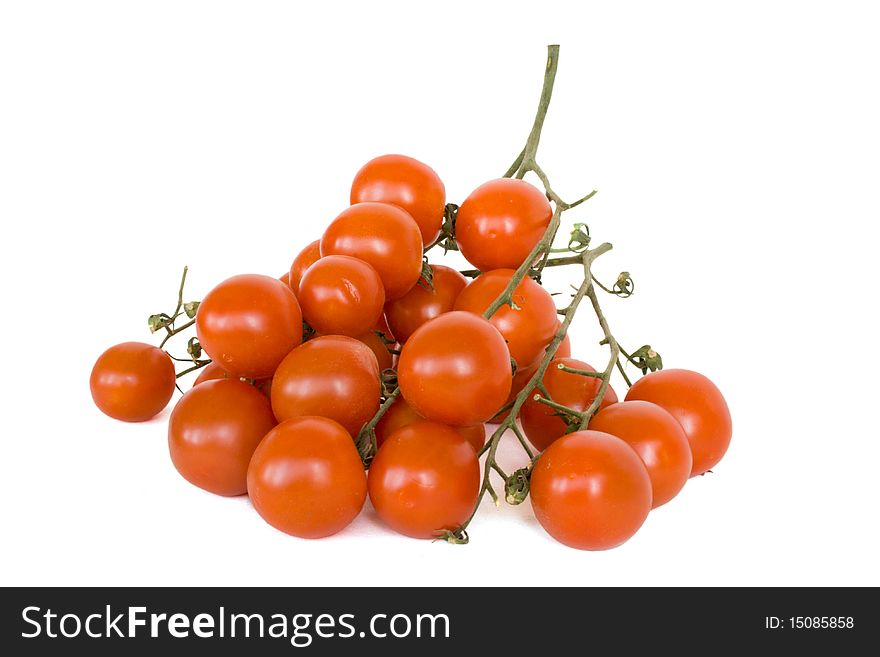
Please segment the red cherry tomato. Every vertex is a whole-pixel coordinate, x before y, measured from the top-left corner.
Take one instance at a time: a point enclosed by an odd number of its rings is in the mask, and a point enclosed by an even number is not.
[[[535,363],[542,355],[555,334],[558,323],[556,307],[552,298],[546,290],[530,278],[526,277],[516,287],[512,296],[516,309],[508,305],[501,306],[489,320],[498,330],[507,342],[511,357],[516,361],[518,367],[526,368]],[[481,315],[500,295],[511,280],[515,272],[511,269],[500,269],[481,274],[461,292],[455,302],[455,309]]]
[[[272,409],[280,422],[293,417],[312,415],[326,417],[338,422],[354,436],[378,409],[380,396],[379,370],[375,355],[367,346],[355,339],[342,336],[319,336],[292,350],[278,368],[273,379],[271,394]]]
[[[454,311],[442,315],[424,324],[414,333],[403,347],[398,364],[398,381],[403,396],[416,412],[426,418],[454,426],[466,426],[478,424],[491,418],[504,403],[511,388],[512,374],[507,347],[499,332],[486,320],[470,313]]]
[[[560,363],[571,368],[589,371],[595,371],[588,363],[570,358],[558,358],[551,361],[545,373],[543,382],[553,401],[582,412],[588,408],[594,399],[601,383],[601,379],[565,372],[557,368]],[[545,450],[555,440],[561,437],[567,431],[567,423],[558,415],[556,410],[531,398],[522,405],[520,417],[523,429],[529,441],[539,450]],[[618,401],[617,395],[609,384],[599,408],[604,408]]]
[[[369,347],[376,357],[378,366],[380,372],[392,368],[393,362],[393,354],[389,351],[389,347],[394,346],[386,344],[380,336],[381,330],[377,327],[357,337],[356,339]]]
[[[415,412],[405,399],[400,398],[387,410],[377,424],[375,429],[378,447],[381,447],[388,437],[398,429],[426,419]],[[480,424],[464,427],[451,427],[469,442],[476,452],[483,447],[486,439],[484,424]]]
[[[456,240],[463,256],[479,270],[484,271],[507,268],[516,269],[529,255],[531,251],[541,239],[551,220],[552,214],[550,205],[544,193],[522,180],[505,178],[490,181],[477,188],[460,206],[456,221]]]
[[[366,497],[366,478],[363,465],[351,437],[341,425],[325,417],[299,417],[284,421],[267,434],[253,455],[247,475],[247,489],[255,509],[266,522],[285,533],[304,538],[321,538],[338,532],[350,524],[361,511]]]
[[[530,495],[535,516],[546,531],[559,542],[574,548],[586,550],[602,550],[616,547],[630,538],[642,525],[652,507],[651,480],[644,464],[634,450],[622,440],[610,434],[589,430],[572,433],[553,442],[535,463],[530,479]]]
[[[424,421],[406,425],[390,435],[372,462],[367,479],[370,499],[380,518],[395,531],[416,538],[437,538],[443,531],[456,529],[470,516],[476,502],[480,486],[480,468],[475,452],[470,444],[459,434],[449,427],[433,422]]]
[[[671,369],[651,373],[636,381],[626,396],[626,400],[644,400],[661,406],[676,418],[683,428],[690,444],[693,457],[692,476],[703,474],[717,464],[727,451],[732,435],[732,420],[726,401],[717,387],[705,376],[689,370]]]
[[[210,291],[201,302],[196,317],[197,335],[202,348],[219,366],[234,376],[259,379],[271,376],[280,362],[302,339],[302,316],[296,297],[291,290],[277,279],[260,275],[239,275],[226,280]]]
[[[299,288],[299,299],[305,320],[319,333],[358,336],[366,332],[378,322],[383,311],[384,289],[379,275],[373,267],[364,261],[349,256],[337,255],[322,258],[307,269],[302,277]]]
[[[91,371],[90,386],[92,397],[97,407],[105,414],[116,419],[131,422],[140,422],[152,418],[164,409],[171,397],[175,388],[175,368],[168,354],[152,345],[136,342],[127,342],[113,346],[100,355]]]
[[[385,155],[376,158],[364,165],[356,175],[351,189],[350,202],[354,204],[364,202],[378,202],[391,204],[406,210],[412,217],[419,227],[424,245],[430,245],[439,235],[444,217],[445,203],[445,187],[435,171],[418,160],[402,155]]]
[[[387,300],[397,299],[407,293],[420,279],[422,268],[422,239],[418,226],[410,215],[399,207],[382,203],[359,203],[344,210],[329,226],[322,237],[320,247],[322,257],[330,255],[346,255],[361,259],[374,267],[382,280]]]
[[[406,342],[413,332],[426,322],[444,313],[451,311],[459,294],[467,284],[465,277],[456,270],[440,265],[432,265],[433,279],[431,286],[424,285],[422,280],[402,297],[388,302],[385,307],[386,318],[396,338],[401,344]]]
[[[678,494],[690,476],[692,465],[692,456],[687,437],[678,421],[660,406],[644,401],[625,401],[607,407],[594,416],[588,428],[614,435],[622,439],[634,449],[645,464],[652,482],[653,508],[660,507]]]
[[[309,267],[320,259],[320,240],[315,240],[307,245],[296,257],[293,261],[289,271],[287,274],[288,278],[287,283],[295,294],[299,297],[299,292],[300,282],[304,273]]]
[[[224,496],[235,496],[247,493],[247,470],[252,454],[262,439],[276,424],[268,399],[256,387],[238,380],[227,379],[207,381],[189,390],[176,405],[171,415],[168,430],[168,444],[172,462],[180,474],[189,482],[207,491]]]

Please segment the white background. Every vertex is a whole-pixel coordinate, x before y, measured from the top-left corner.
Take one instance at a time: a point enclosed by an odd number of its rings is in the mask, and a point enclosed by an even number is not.
[[[232,2],[5,2],[0,10],[0,211],[3,295],[0,580],[4,584],[233,584],[238,585],[731,584],[879,584],[876,269],[880,152],[876,17],[857,2],[584,3],[542,2],[351,3]],[[525,141],[539,92],[547,42],[563,44],[556,89],[539,156],[559,192],[570,199],[596,187],[600,193],[568,219],[588,221],[595,239],[616,246],[595,265],[600,278],[610,282],[622,268],[633,272],[638,293],[627,301],[605,297],[605,311],[620,341],[632,349],[650,341],[668,365],[702,370],[721,387],[732,409],[735,431],[730,452],[713,474],[692,481],[625,546],[605,553],[577,552],[553,542],[537,525],[528,506],[496,510],[487,503],[472,526],[472,544],[462,547],[406,539],[386,531],[369,508],[343,534],[313,542],[288,537],[266,526],[244,499],[220,499],[194,488],[177,475],[166,453],[167,412],[141,426],[116,423],[96,411],[88,393],[89,370],[100,351],[124,340],[151,340],[144,318],[172,307],[181,265],[191,266],[190,299],[230,275],[253,271],[277,276],[347,203],[350,180],[363,162],[386,151],[408,153],[434,166],[446,183],[449,201],[460,201],[477,185],[502,173]],[[604,357],[588,307],[573,330],[575,355],[597,364]],[[566,279],[556,271],[550,286],[564,291]]]

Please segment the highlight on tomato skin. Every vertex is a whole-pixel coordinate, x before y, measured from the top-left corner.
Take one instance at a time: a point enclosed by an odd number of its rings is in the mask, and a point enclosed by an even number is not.
[[[172,412],[168,427],[168,445],[172,462],[180,474],[192,484],[217,495],[236,496],[247,493],[246,477],[250,459],[261,440],[277,424],[266,395],[254,386],[239,380],[221,378],[203,382],[189,390],[178,402]]]
[[[230,277],[212,289],[202,300],[195,319],[197,336],[202,349],[225,370],[234,376],[257,379],[271,376],[280,362],[302,339],[302,315],[298,301],[291,289],[276,278],[253,274]]]
[[[480,486],[480,468],[476,453],[466,439],[452,428],[435,422],[421,421],[400,427],[389,436],[373,460],[368,473],[368,488],[370,499],[381,520],[396,532],[415,538],[436,539],[444,530],[453,531],[467,519],[475,505]]]
[[[626,400],[641,400],[651,402],[662,407],[678,420],[687,435],[693,456],[692,476],[703,474],[718,464],[726,453],[732,437],[732,421],[728,406],[721,392],[713,382],[703,375],[693,371],[681,369],[666,369],[647,374],[634,383],[626,395]]]
[[[304,273],[300,282],[298,296],[305,321],[317,332],[326,335],[343,335],[354,337],[364,334],[378,323],[383,312],[385,293],[382,280],[375,268],[365,261],[347,255],[330,255],[322,258],[310,266]]]
[[[374,267],[382,281],[385,293],[385,300],[392,300],[401,297],[417,284],[422,272],[423,256],[422,238],[418,226],[408,212],[396,206],[383,203],[365,202],[353,205],[341,212],[328,226],[321,238],[320,251],[322,258],[331,255],[343,255],[360,259]]]
[[[271,393],[272,410],[279,421],[301,416],[319,416],[329,418],[340,424],[352,435],[357,435],[361,428],[378,411],[380,402],[380,385],[377,359],[371,349],[356,339],[344,336],[331,335],[317,337],[292,350],[279,366],[273,378]]]
[[[636,452],[620,438],[599,431],[585,430],[558,437],[538,458],[533,468],[530,481],[530,495],[535,516],[543,528],[556,540],[570,547],[583,550],[605,550],[619,546],[633,536],[643,524],[652,507],[652,487],[647,468]]]
[[[269,524],[283,532],[297,537],[313,539],[325,537],[343,530],[360,514],[367,495],[366,474],[352,437],[341,424],[325,417],[301,416],[281,422],[263,438],[250,461],[247,473],[247,490],[256,512]]]
[[[470,426],[489,420],[506,401],[512,382],[512,371],[507,347],[501,334],[485,319],[467,312],[452,310],[422,325],[403,346],[398,364],[398,382],[402,395],[417,413],[428,419],[453,426]]]
[[[459,207],[456,222],[456,241],[463,256],[479,270],[484,272],[499,269],[515,269],[526,260],[532,250],[542,238],[552,218],[552,209],[545,194],[529,183],[513,178],[503,178],[486,182],[471,193]]]
[[[90,391],[95,404],[104,414],[112,418],[129,422],[141,422],[153,418],[167,406],[175,389],[175,369],[172,361],[166,352],[152,345],[138,342],[125,342],[111,347],[101,354],[96,361],[90,374]]]
[[[445,186],[435,171],[427,165],[413,158],[402,155],[389,154],[377,157],[366,163],[357,173],[352,184],[350,196],[351,204],[366,202],[378,202],[391,204],[406,210],[418,225],[424,247],[432,244],[439,236],[444,217],[446,201]]]

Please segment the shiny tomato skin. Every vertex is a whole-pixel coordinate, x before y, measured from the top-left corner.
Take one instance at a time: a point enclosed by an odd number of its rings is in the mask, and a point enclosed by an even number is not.
[[[418,160],[402,155],[389,154],[375,158],[363,166],[356,175],[351,188],[350,201],[353,204],[364,202],[377,202],[395,205],[407,211],[418,225],[424,245],[430,245],[439,235],[443,221],[446,201],[444,184],[434,170]]]
[[[507,305],[501,306],[489,320],[499,331],[507,343],[511,358],[517,363],[517,367],[528,368],[543,356],[545,349],[556,333],[558,323],[556,307],[551,295],[531,278],[526,277],[514,290],[512,297],[517,309]],[[461,310],[480,315],[501,295],[515,273],[513,269],[500,269],[483,273],[462,290],[455,302],[455,310]]]
[[[651,402],[662,407],[675,417],[682,426],[688,438],[693,456],[692,476],[703,474],[718,464],[728,449],[732,434],[732,420],[728,406],[722,394],[712,381],[697,372],[680,369],[669,369],[650,373],[635,382],[626,395],[626,400],[641,400]]]
[[[324,232],[320,244],[321,257],[332,255],[345,255],[361,259],[374,267],[383,282],[386,300],[397,299],[407,293],[418,281],[421,275],[423,259],[422,240],[418,225],[406,211],[396,206],[383,203],[366,202],[352,205],[337,216]]]
[[[630,538],[642,525],[652,507],[651,479],[643,462],[632,448],[619,438],[602,432],[587,430],[569,434],[552,443],[536,462],[530,478],[530,495],[535,516],[546,531],[558,541],[573,548],[585,550],[604,550],[618,546]]]
[[[322,258],[307,269],[303,275],[299,287],[299,298],[305,320],[317,333],[345,335],[352,337],[362,335],[377,323],[383,311],[385,296],[383,285],[378,273],[370,264],[351,256],[335,255]]]
[[[403,396],[416,412],[428,419],[454,426],[470,426],[489,420],[505,402],[511,387],[512,374],[507,347],[500,333],[485,319],[466,312],[452,311],[427,322],[416,331],[402,348],[398,364],[398,381]]]
[[[294,536],[313,539],[332,535],[347,527],[359,514],[366,498],[366,475],[352,437],[340,424],[324,417],[304,416],[282,422],[266,435],[252,457],[247,476],[247,489],[255,509],[266,522],[281,531]]]
[[[177,403],[171,415],[168,428],[168,442],[171,459],[178,472],[189,482],[212,493],[223,496],[235,496],[247,493],[247,470],[252,454],[262,439],[276,424],[268,399],[254,386],[239,380],[229,379],[218,379],[204,382],[188,391]]]
[[[423,285],[422,280],[402,297],[385,303],[385,315],[395,337],[402,344],[424,323],[442,314],[453,310],[456,299],[467,284],[466,278],[456,270],[442,265],[432,265],[433,273],[432,286]]]
[[[278,368],[273,379],[271,391],[272,408],[279,421],[301,416],[316,416],[327,417],[339,423],[352,435],[356,435],[362,427],[378,410],[380,394],[379,370],[375,354],[365,345],[356,339],[343,336],[320,336],[309,341],[290,352]]]
[[[298,296],[300,283],[303,275],[309,267],[320,259],[320,240],[315,240],[307,245],[296,257],[293,261],[287,275],[288,277],[286,281],[294,293]]]
[[[595,371],[588,363],[571,358],[555,358],[550,362],[544,376],[543,382],[553,401],[582,412],[590,406],[601,383],[600,379],[562,371],[557,368],[560,363],[572,368],[590,371]],[[520,417],[523,429],[529,441],[539,450],[544,450],[555,440],[561,437],[567,429],[565,421],[556,415],[556,410],[530,398],[522,406]],[[610,384],[606,389],[599,409],[618,402],[618,397]]]
[[[456,431],[439,423],[423,421],[404,426],[391,434],[378,452],[371,464],[368,477],[368,491],[372,503],[382,521],[398,533],[417,538],[437,538],[442,531],[456,529],[470,516],[476,502],[480,484],[480,469],[476,454],[471,445]]]
[[[215,287],[202,300],[196,316],[196,328],[199,341],[205,352],[225,370],[234,376],[248,378],[265,378],[271,376],[281,360],[302,341],[302,316],[299,304],[290,288],[277,279],[260,275],[239,275],[226,280]]]
[[[472,192],[459,208],[456,221],[456,240],[463,256],[481,272],[507,268],[517,269],[541,239],[551,220],[552,210],[545,194],[532,185],[521,180],[504,178],[485,183]]]
[[[653,509],[661,506],[676,496],[681,490],[690,476],[692,467],[692,455],[686,434],[676,419],[660,406],[645,401],[626,401],[608,406],[593,417],[589,425],[590,429],[605,432],[621,438],[635,450],[645,464],[652,483]]]
[[[398,429],[417,422],[425,421],[424,417],[415,412],[405,399],[399,398],[385,413],[377,424],[375,429],[377,444],[380,448],[390,435]],[[451,427],[469,442],[476,452],[485,444],[485,428],[483,424],[464,427]]]
[[[175,389],[176,378],[174,365],[167,353],[150,344],[135,342],[124,342],[109,348],[98,357],[90,375],[90,389],[94,403],[105,414],[115,419],[130,422],[146,421],[161,412],[167,405]]]

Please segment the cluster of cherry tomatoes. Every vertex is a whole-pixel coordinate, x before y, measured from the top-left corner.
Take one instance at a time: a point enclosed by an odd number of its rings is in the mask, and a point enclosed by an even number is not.
[[[389,154],[370,161],[355,175],[349,205],[296,258],[282,278],[248,274],[231,277],[213,288],[193,311],[199,348],[212,359],[174,408],[168,425],[168,446],[173,465],[190,483],[223,497],[248,494],[257,512],[271,525],[296,537],[319,538],[343,530],[360,512],[368,495],[381,520],[399,534],[429,539],[459,529],[472,515],[482,488],[479,454],[486,440],[485,423],[500,420],[502,410],[534,376],[560,326],[554,299],[538,282],[526,276],[513,290],[513,302],[483,317],[546,232],[553,212],[545,194],[521,179],[497,179],[478,187],[459,207],[454,222],[455,245],[481,273],[470,282],[455,269],[427,262],[425,251],[452,232],[443,183],[431,167],[411,158]],[[563,414],[533,398],[522,406],[520,420],[524,434],[540,453],[531,469],[530,493],[536,517],[550,534],[568,546],[599,550],[621,544],[639,528],[650,510],[674,497],[690,476],[705,472],[722,458],[730,438],[730,416],[723,398],[708,378],[681,369],[650,373],[634,384],[622,403],[609,386],[588,430],[571,433]],[[176,386],[175,366],[166,351],[140,342],[113,346],[98,358],[90,378],[94,402],[108,416],[127,421],[146,421],[167,406]],[[546,371],[541,389],[554,402],[583,413],[595,398],[601,382],[587,363],[573,359],[567,335]],[[377,450],[366,466],[356,444],[382,406],[383,413],[371,434]]]

